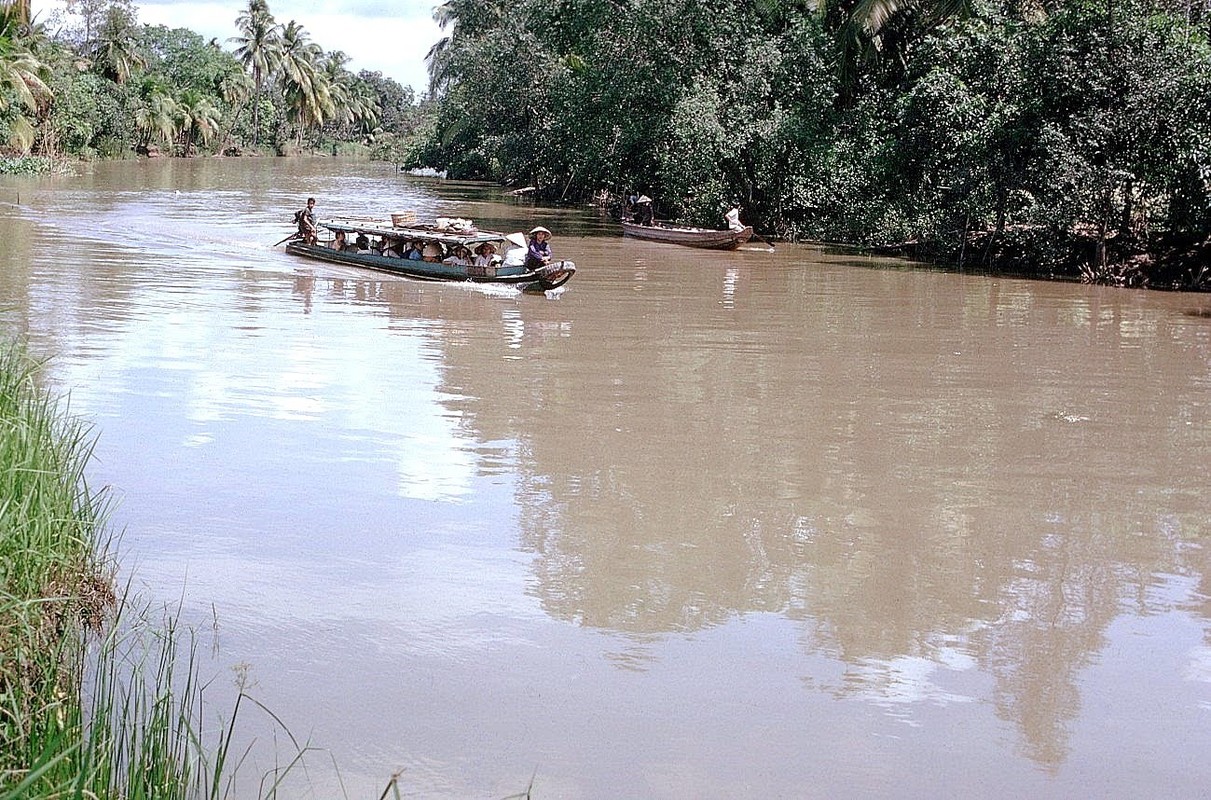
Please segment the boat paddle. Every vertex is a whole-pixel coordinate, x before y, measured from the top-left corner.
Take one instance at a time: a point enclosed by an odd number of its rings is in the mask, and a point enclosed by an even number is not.
[[[296,231],[286,237],[273,245],[274,248],[290,240],[299,236],[298,232]]]
[[[756,238],[767,245],[772,252],[775,248],[772,242],[771,242],[759,234],[754,230],[753,234],[754,238]]]

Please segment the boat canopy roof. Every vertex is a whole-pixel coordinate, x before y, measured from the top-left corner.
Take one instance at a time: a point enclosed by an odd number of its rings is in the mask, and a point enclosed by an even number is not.
[[[448,245],[463,245],[473,247],[484,242],[500,242],[506,239],[506,234],[502,232],[476,229],[464,230],[456,230],[442,229],[432,225],[422,225],[418,224],[398,227],[386,220],[331,219],[319,224],[332,231],[343,231],[347,234],[352,233],[363,233],[369,236],[377,236],[408,240],[436,241]]]

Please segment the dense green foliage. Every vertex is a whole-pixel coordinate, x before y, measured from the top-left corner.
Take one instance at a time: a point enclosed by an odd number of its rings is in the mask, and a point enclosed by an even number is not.
[[[728,203],[739,202],[759,228],[785,236],[851,242],[1043,274],[1064,274],[1096,281],[1194,288],[1211,287],[1211,90],[1211,6],[1164,0],[840,0],[823,4],[773,0],[632,0],[628,2],[449,0],[436,13],[450,35],[429,53],[434,96],[431,121],[409,162],[447,168],[452,176],[533,185],[550,200],[639,191],[656,198],[660,215],[715,226]]]
[[[370,144],[385,136],[404,134],[416,127],[413,92],[376,73],[353,74],[345,68],[348,58],[338,51],[324,52],[297,22],[277,23],[264,0],[252,0],[233,22],[231,42],[207,41],[188,29],[140,25],[131,0],[71,0],[56,25],[23,22],[18,6],[0,3],[0,151],[6,144],[10,153],[115,158],[136,153],[161,153],[186,156],[220,152],[234,154],[267,147],[278,152],[335,147],[344,141]]]
[[[235,21],[230,51],[187,30],[139,26],[129,0],[70,0],[77,23],[49,35],[43,27],[14,25],[12,7],[0,5],[0,138],[19,152],[117,157],[130,152],[200,153],[319,149],[343,152],[354,141],[401,165],[445,169],[450,176],[533,186],[542,200],[558,201],[641,192],[656,198],[658,216],[716,226],[725,207],[738,203],[761,231],[782,237],[847,242],[999,269],[1132,285],[1211,289],[1211,4],[1205,0],[589,0],[445,0],[434,15],[448,35],[428,52],[431,84],[425,100],[377,73],[350,74],[343,53],[325,53],[296,22],[277,23],[264,0],[251,0]]]

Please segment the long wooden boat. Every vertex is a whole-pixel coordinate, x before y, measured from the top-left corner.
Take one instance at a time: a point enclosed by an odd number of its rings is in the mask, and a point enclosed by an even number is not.
[[[387,220],[336,219],[319,223],[320,229],[329,232],[313,244],[294,238],[286,244],[286,253],[335,264],[367,268],[421,280],[440,281],[462,281],[516,285],[524,290],[552,290],[564,285],[576,271],[575,263],[569,260],[555,261],[534,269],[500,261],[484,266],[445,263],[440,260],[414,260],[383,255],[382,246],[394,242],[436,244],[444,254],[460,246],[473,251],[485,243],[495,244],[498,253],[516,245],[512,242],[518,235],[470,228],[454,229],[415,224],[398,226]],[[365,236],[369,247],[361,251],[351,247],[337,249],[338,232],[352,244],[358,237]]]
[[[623,235],[644,239],[709,249],[735,249],[750,240],[753,235],[753,226],[745,226],[741,229],[717,230],[688,227],[680,227],[659,223],[648,226],[622,220]]]

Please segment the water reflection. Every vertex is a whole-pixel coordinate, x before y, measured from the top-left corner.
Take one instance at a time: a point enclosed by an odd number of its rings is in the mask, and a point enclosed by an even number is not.
[[[551,696],[575,695],[571,713],[605,718],[613,708],[642,709],[660,742],[697,729],[693,708],[721,706],[720,749],[670,755],[665,773],[642,748],[612,759],[628,721],[603,721],[585,760],[544,739],[544,753],[569,782],[608,763],[630,775],[635,760],[718,796],[728,740],[762,741],[752,761],[776,776],[764,788],[803,785],[771,751],[856,753],[877,765],[839,771],[830,789],[876,794],[907,753],[949,748],[961,726],[987,753],[962,750],[953,769],[1037,789],[1031,770],[1005,764],[1002,740],[1064,789],[1107,767],[1121,786],[1150,786],[1148,775],[1105,762],[1116,736],[1170,743],[1166,774],[1208,744],[1204,720],[1211,707],[1207,457],[1211,454],[1211,328],[1187,298],[874,267],[884,262],[806,247],[702,255],[616,236],[594,215],[506,202],[481,186],[395,183],[366,170],[345,176],[202,164],[164,169],[120,166],[95,185],[86,177],[39,200],[41,211],[2,221],[12,247],[0,275],[3,319],[57,350],[78,405],[144,464],[131,491],[164,499],[215,530],[204,543],[174,514],[155,515],[166,562],[190,552],[221,574],[256,574],[252,587],[238,592],[204,580],[200,586],[247,612],[248,641],[310,635],[317,655],[308,668],[366,669],[365,692],[398,697],[401,669],[434,681],[447,707],[421,689],[402,695],[426,736],[377,719],[372,742],[406,742],[418,774],[457,785],[461,715],[483,730],[507,726],[474,703],[528,707],[530,664]],[[270,249],[297,197],[315,193],[327,207],[368,211],[387,185],[399,208],[470,209],[488,225],[517,230],[535,213],[559,232],[556,248],[583,268],[559,302],[478,288],[432,285],[301,264]],[[68,243],[83,206],[103,209],[107,223],[75,259],[45,259],[42,246]],[[574,721],[540,705],[532,727],[567,731]],[[905,796],[934,796],[944,779],[906,778]],[[1133,708],[1165,711],[1119,720],[1124,694]],[[505,671],[503,677],[475,671],[485,661]]]
[[[1201,464],[1208,452],[1208,408],[1198,389],[1207,368],[1207,331],[1177,329],[1150,310],[1098,292],[1078,297],[1066,289],[970,280],[957,293],[877,275],[884,286],[859,298],[834,289],[845,276],[776,272],[744,283],[729,266],[721,283],[723,303],[709,293],[670,300],[661,314],[594,316],[578,303],[572,320],[529,323],[515,306],[502,313],[502,331],[470,341],[448,336],[442,350],[450,405],[483,440],[517,439],[521,542],[535,557],[532,589],[548,613],[579,625],[628,633],[631,643],[609,658],[626,670],[648,670],[659,658],[661,634],[693,632],[756,613],[777,612],[802,624],[801,647],[851,665],[833,686],[838,696],[864,696],[890,706],[966,703],[989,690],[999,716],[1018,725],[1029,758],[1054,768],[1065,760],[1073,722],[1081,712],[1080,676],[1107,646],[1106,630],[1158,572],[1205,572],[1174,543],[1200,541],[1207,533]],[[381,298],[401,317],[457,318],[457,310],[388,292]],[[507,351],[520,349],[543,365],[517,381],[498,379]],[[811,298],[809,305],[771,310],[762,303],[765,296]],[[1158,357],[1172,380],[1162,393],[1151,390]],[[971,671],[990,677],[994,685],[957,690]],[[546,358],[549,331],[564,337],[562,358]],[[1170,332],[1184,342],[1175,351],[1161,344]]]

